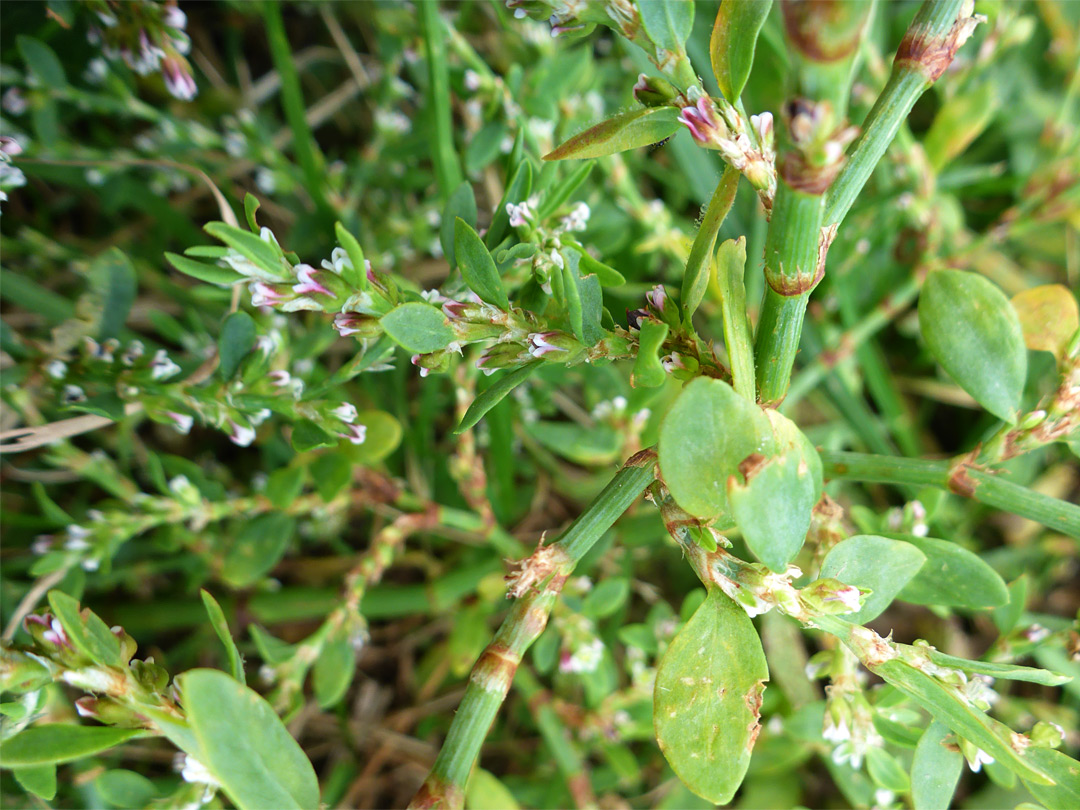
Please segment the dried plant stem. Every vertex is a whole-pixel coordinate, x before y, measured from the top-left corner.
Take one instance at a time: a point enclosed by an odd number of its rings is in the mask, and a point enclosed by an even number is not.
[[[871,482],[939,487],[995,508],[1028,518],[1076,539],[1080,539],[1080,507],[1032,490],[971,466],[970,455],[950,460],[910,459],[845,452],[821,451],[825,477]]]
[[[510,593],[518,598],[500,628],[473,668],[465,695],[454,718],[432,770],[409,806],[415,808],[458,808],[463,806],[466,783],[490,727],[509,689],[523,654],[543,630],[563,584],[581,558],[655,478],[655,452],[647,450],[632,457],[555,545],[538,547],[512,579]]]

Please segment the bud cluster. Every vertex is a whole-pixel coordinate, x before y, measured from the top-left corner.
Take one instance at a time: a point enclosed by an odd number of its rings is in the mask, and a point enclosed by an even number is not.
[[[158,70],[162,74],[167,90],[177,99],[191,101],[198,92],[190,65],[185,56],[190,50],[190,40],[185,31],[187,17],[174,0],[159,2],[155,0],[136,0],[132,2],[120,2],[116,0],[92,0],[86,5],[96,18],[96,23],[88,28],[88,37],[91,43],[100,46],[105,57],[112,60],[122,59],[132,70],[144,77]]]
[[[696,142],[705,148],[717,150],[726,162],[745,175],[759,193],[766,208],[770,209],[776,186],[775,160],[776,156],[772,114],[767,112],[751,116],[749,126],[737,110],[724,99],[701,94],[693,88],[684,98],[679,121],[685,125]]]
[[[827,190],[846,162],[845,149],[859,134],[858,128],[849,125],[839,117],[829,101],[813,101],[803,98],[793,98],[785,104],[783,114],[790,149],[784,154],[779,167],[780,174],[788,185],[811,194],[822,194]]]

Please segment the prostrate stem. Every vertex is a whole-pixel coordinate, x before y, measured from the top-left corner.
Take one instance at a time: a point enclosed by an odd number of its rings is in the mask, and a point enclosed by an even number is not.
[[[510,595],[518,598],[511,611],[473,668],[467,689],[431,771],[409,806],[415,808],[459,808],[463,806],[466,784],[483,742],[510,687],[523,654],[542,632],[564,582],[572,573],[577,563],[655,478],[655,453],[648,449],[632,457],[555,545],[539,547],[532,557],[522,562],[519,572],[511,580]]]
[[[899,458],[847,452],[820,451],[825,477],[871,482],[939,487],[995,508],[1028,518],[1076,539],[1080,539],[1080,507],[1034,491],[968,465],[966,457],[952,460],[928,460]]]

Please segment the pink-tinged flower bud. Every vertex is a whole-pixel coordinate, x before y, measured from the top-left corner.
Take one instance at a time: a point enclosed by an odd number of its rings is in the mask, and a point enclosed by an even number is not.
[[[667,299],[666,292],[662,285],[656,285],[653,289],[646,294],[646,300],[658,314],[662,313]]]
[[[333,417],[347,424],[351,424],[355,422],[358,416],[358,412],[355,406],[351,403],[347,402],[343,402],[333,408],[330,412]]]
[[[9,136],[0,136],[0,153],[10,157],[16,156],[22,153],[23,149],[22,145],[14,138]]]
[[[535,358],[540,358],[545,356],[554,352],[567,352],[569,348],[559,344],[565,343],[564,337],[561,333],[555,332],[548,332],[544,333],[533,333],[528,336],[528,350],[530,355]]]
[[[508,343],[501,343],[490,347],[476,362],[475,366],[487,375],[493,374],[497,369],[512,367],[531,359],[531,355],[520,344]]]
[[[188,434],[193,426],[194,421],[193,416],[177,412],[169,411],[166,414],[172,422],[175,429],[182,434]]]
[[[528,199],[520,204],[507,203],[505,209],[508,216],[510,226],[516,228],[528,226],[535,216],[529,205]]]
[[[242,447],[247,447],[254,441],[256,434],[255,430],[251,427],[240,424],[233,420],[229,420],[230,429],[228,434],[231,441],[235,444]]]
[[[344,431],[338,434],[348,439],[352,444],[357,445],[363,444],[366,440],[366,425],[360,424],[349,424]]]
[[[161,64],[161,71],[164,78],[166,88],[172,96],[183,101],[190,101],[197,95],[197,87],[190,71],[190,67],[185,59],[177,54],[163,60]]]
[[[258,307],[278,307],[285,301],[288,294],[289,288],[284,285],[274,285],[261,281],[256,281],[249,285],[252,305]]]
[[[334,293],[323,284],[325,274],[306,264],[300,264],[294,268],[299,282],[291,287],[296,295],[307,295],[318,294],[334,298]]]
[[[702,96],[697,100],[696,104],[684,107],[679,115],[679,121],[687,126],[694,140],[703,145],[715,144],[729,136],[727,128],[717,115],[712,99],[707,96]]]
[[[645,107],[655,107],[667,105],[675,99],[678,93],[675,87],[665,79],[658,77],[651,77],[641,72],[633,89],[634,98]]]
[[[350,312],[336,314],[333,325],[342,337],[355,336],[360,339],[375,338],[382,334],[382,329],[377,319],[356,313]]]

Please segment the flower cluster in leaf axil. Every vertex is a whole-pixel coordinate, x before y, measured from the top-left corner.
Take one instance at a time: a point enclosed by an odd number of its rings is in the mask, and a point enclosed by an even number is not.
[[[198,92],[186,54],[190,51],[190,40],[185,31],[187,17],[174,0],[162,3],[155,0],[134,0],[130,3],[116,0],[91,0],[86,6],[95,15],[97,23],[89,28],[88,37],[92,43],[100,46],[105,57],[111,60],[122,59],[128,67],[143,77],[159,70],[162,75],[167,89],[176,99],[191,101]]]
[[[751,116],[749,126],[737,110],[722,97],[716,98],[703,94],[695,87],[686,93],[679,119],[688,129],[694,140],[703,147],[719,151],[725,161],[743,174],[757,190],[767,210],[771,210],[772,201],[776,191],[776,177],[775,164],[776,156],[772,114],[767,112]]]

